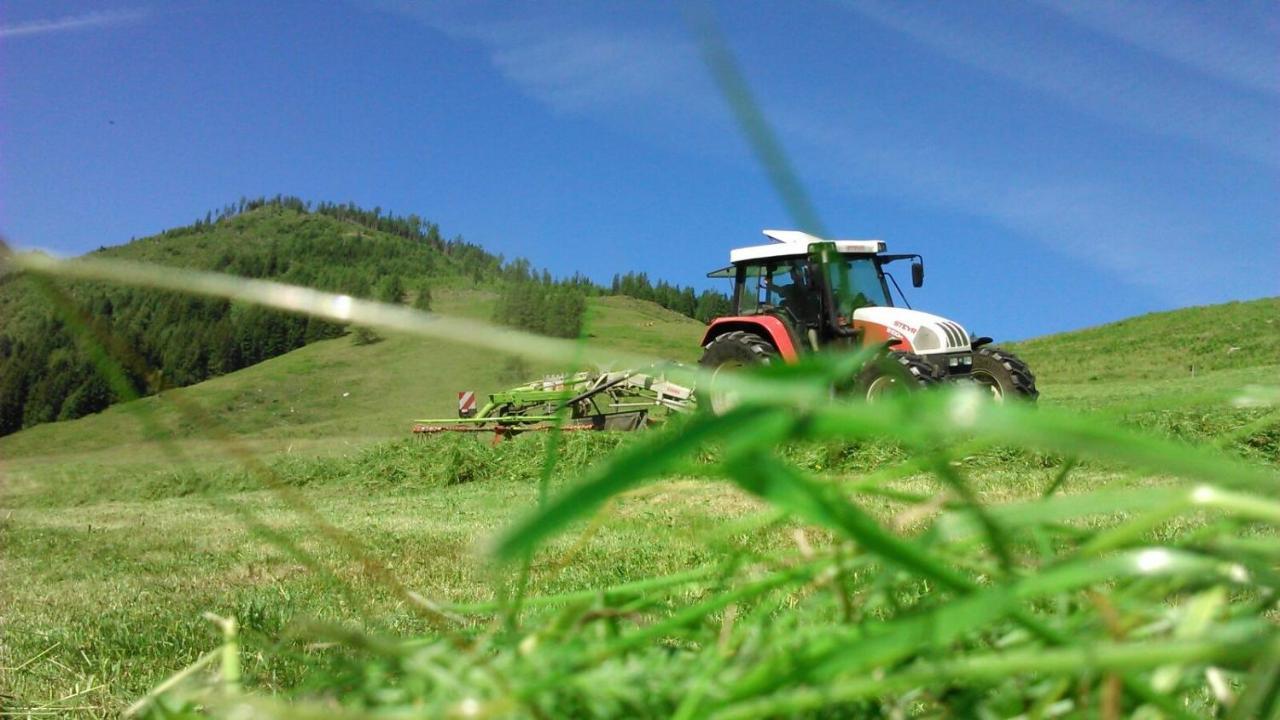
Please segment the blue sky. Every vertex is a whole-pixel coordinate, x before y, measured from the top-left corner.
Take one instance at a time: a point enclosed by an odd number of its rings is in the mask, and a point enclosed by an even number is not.
[[[625,269],[706,287],[705,272],[726,263],[728,248],[757,243],[763,227],[795,227],[700,59],[700,45],[679,5],[360,2],[0,2],[0,231],[20,245],[77,253],[185,223],[241,196],[281,193],[415,213],[507,257],[524,256],[560,275],[580,270],[603,282]],[[1280,6],[1275,3],[1082,2],[906,3],[850,2],[728,3],[708,6],[832,236],[885,239],[892,250],[925,253],[929,283],[909,296],[917,307],[952,317],[980,334],[1018,338],[1090,325],[1148,311],[1280,294]]]

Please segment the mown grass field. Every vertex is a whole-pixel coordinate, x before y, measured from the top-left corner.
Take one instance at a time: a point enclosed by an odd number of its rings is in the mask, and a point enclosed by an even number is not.
[[[338,657],[318,640],[333,626],[404,638],[430,632],[429,622],[394,590],[397,584],[439,604],[487,602],[511,582],[511,569],[492,564],[492,539],[550,494],[575,484],[600,457],[641,440],[634,436],[567,436],[547,488],[540,487],[548,437],[524,437],[496,448],[474,438],[403,439],[412,417],[452,414],[455,389],[491,390],[544,369],[476,359],[473,350],[420,339],[392,337],[360,347],[345,339],[321,342],[251,368],[174,392],[204,408],[226,431],[225,439],[180,416],[169,398],[145,398],[186,462],[165,453],[136,419],[137,408],[119,407],[80,420],[43,426],[0,440],[3,474],[0,691],[4,708],[109,717],[221,641],[203,612],[237,616],[243,627],[245,684],[267,693],[304,691]],[[1037,369],[1044,407],[1077,410],[1180,442],[1219,446],[1268,473],[1280,465],[1274,409],[1233,405],[1248,385],[1280,385],[1280,299],[1151,315],[1104,327],[1024,342],[1015,347]],[[702,481],[714,457],[704,458],[609,503],[598,517],[552,538],[529,566],[529,593],[536,595],[602,587],[707,566],[728,557],[832,545],[832,532],[796,519],[773,522],[766,504],[727,484]],[[595,302],[589,341],[685,361],[695,359],[698,324],[639,301],[613,298]],[[992,508],[1036,498],[1060,476],[1063,459],[1026,451],[985,448],[954,458],[980,502]],[[885,443],[817,443],[790,447],[787,458],[837,484],[861,482],[904,454]],[[1067,477],[1064,493],[1163,486],[1172,479],[1158,474],[1135,475],[1112,463],[1086,461]],[[863,505],[886,524],[907,533],[937,512],[870,496]],[[942,498],[947,488],[937,477],[916,471],[881,480],[892,492]],[[461,293],[440,297],[439,310],[485,318],[490,297]],[[230,450],[244,447],[268,466],[279,488],[262,488],[262,475],[241,470]],[[703,597],[692,588],[666,598],[673,608]],[[1156,537],[1177,532],[1178,525],[1153,527]]]
[[[268,459],[326,518],[362,536],[374,553],[406,564],[393,570],[410,586],[449,588],[450,597],[477,599],[491,587],[479,552],[483,539],[534,496],[527,474],[537,473],[538,457],[527,450],[504,479],[443,489],[445,481],[397,483],[376,475],[372,493],[352,495],[353,472],[367,472],[366,457],[383,443],[393,443],[392,462],[447,470],[428,441],[406,441],[413,418],[454,416],[457,390],[494,391],[561,368],[481,355],[466,345],[384,333],[376,344],[356,345],[347,337],[316,343],[244,370],[74,421],[42,425],[0,440],[3,504],[4,640],[0,687],[33,706],[75,694],[57,707],[109,716],[185,662],[211,638],[201,612],[230,604],[273,619],[274,629],[299,618],[343,620],[358,616],[324,583],[246,529],[238,507],[319,552],[324,562],[350,563],[346,552],[317,538],[312,522],[291,511],[241,467],[231,447]],[[676,360],[695,361],[701,324],[649,303],[624,297],[594,298],[589,308],[587,341]],[[488,320],[496,297],[484,291],[441,291],[434,302],[439,313]],[[594,567],[633,557],[646,525],[641,520]],[[216,428],[183,416],[174,399],[206,410]],[[654,567],[678,567],[689,558],[675,552]],[[165,442],[177,441],[186,465],[165,454]],[[138,412],[154,417],[163,433],[149,433]],[[460,445],[483,453],[486,442],[466,438]],[[15,669],[51,646],[38,662]],[[170,578],[164,591],[154,585],[158,578]],[[161,640],[144,627],[154,621]],[[377,612],[394,618],[394,608],[383,607]],[[357,579],[360,593],[373,590]]]

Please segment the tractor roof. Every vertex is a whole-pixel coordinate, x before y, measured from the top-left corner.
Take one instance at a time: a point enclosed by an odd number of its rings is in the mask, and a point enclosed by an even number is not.
[[[885,251],[887,245],[881,240],[826,240],[801,231],[789,230],[766,230],[762,233],[775,242],[771,244],[746,247],[731,250],[730,257],[732,264],[770,258],[800,256],[808,253],[810,245],[830,242],[835,244],[838,252],[852,254],[872,254]]]

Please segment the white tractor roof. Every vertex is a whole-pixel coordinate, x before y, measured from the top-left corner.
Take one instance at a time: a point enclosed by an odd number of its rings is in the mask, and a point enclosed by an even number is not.
[[[731,250],[730,259],[733,263],[772,258],[802,256],[808,253],[810,245],[828,242],[834,243],[838,252],[845,254],[872,254],[886,251],[886,244],[879,240],[826,240],[800,231],[790,230],[773,230],[765,229],[762,234],[776,242],[772,244],[745,247]]]

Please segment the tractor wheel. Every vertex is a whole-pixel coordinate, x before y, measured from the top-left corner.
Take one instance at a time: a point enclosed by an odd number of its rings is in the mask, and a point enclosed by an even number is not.
[[[994,347],[981,347],[974,352],[971,377],[978,386],[989,393],[998,402],[1013,399],[1035,402],[1039,394],[1035,384],[1035,377],[1026,363],[1010,352]]]
[[[716,389],[717,379],[722,371],[732,372],[745,367],[771,364],[778,355],[776,348],[769,342],[757,334],[744,331],[731,331],[717,337],[707,344],[699,365],[712,371],[709,388],[699,393],[700,399],[706,402],[712,413],[718,415],[726,413],[739,403],[738,394],[732,390]]]
[[[943,381],[940,371],[921,357],[913,353],[891,351],[870,361],[855,380],[855,392],[871,403],[883,398],[936,386]]]

